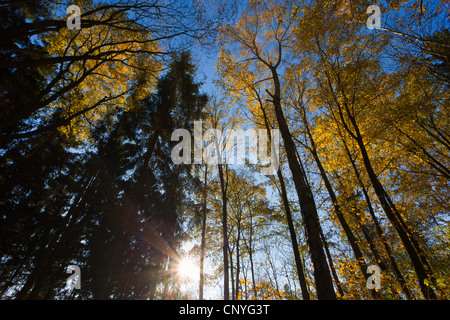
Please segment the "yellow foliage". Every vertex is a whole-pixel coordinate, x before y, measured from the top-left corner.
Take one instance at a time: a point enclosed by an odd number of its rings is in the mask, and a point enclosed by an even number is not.
[[[146,84],[137,87],[135,98],[142,99],[149,95],[153,90],[161,65],[154,57],[139,52],[145,51],[158,52],[158,46],[156,42],[144,42],[151,38],[151,34],[138,33],[111,27],[99,25],[87,29],[73,30],[63,28],[57,32],[46,34],[43,40],[47,42],[46,50],[51,56],[60,57],[74,57],[87,56],[92,58],[84,60],[66,62],[59,67],[68,69],[65,79],[60,80],[61,87],[66,86],[72,82],[81,82],[75,88],[65,93],[64,96],[39,112],[48,116],[62,109],[61,117],[68,118],[78,113],[84,113],[71,120],[69,125],[59,128],[62,133],[80,142],[89,142],[90,138],[89,129],[105,116],[109,112],[116,108],[123,109],[127,107],[128,91],[138,80],[146,79]],[[82,112],[97,104],[99,105],[91,110]],[[85,11],[90,6],[86,2]],[[107,100],[100,104],[102,100]],[[102,18],[93,16],[93,18]]]
[[[246,281],[243,279],[240,280],[241,285],[246,284],[239,293],[237,299],[240,300],[247,296],[249,300],[283,300],[287,298],[283,292],[274,288],[268,283],[263,281],[256,285],[255,289],[251,288],[251,284],[250,281],[245,282]],[[243,290],[246,292],[241,292]]]

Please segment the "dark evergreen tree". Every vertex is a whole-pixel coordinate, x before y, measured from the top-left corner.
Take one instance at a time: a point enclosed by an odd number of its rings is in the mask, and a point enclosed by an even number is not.
[[[174,59],[167,74],[161,77],[155,93],[144,100],[129,99],[134,104],[121,114],[104,120],[92,133],[97,144],[93,152],[78,154],[69,152],[69,144],[59,135],[49,144],[36,149],[31,138],[5,150],[2,159],[2,191],[1,258],[3,262],[0,281],[3,296],[26,299],[66,297],[70,294],[80,298],[106,298],[132,299],[155,298],[157,286],[165,283],[172,276],[170,268],[177,254],[183,235],[180,225],[183,218],[183,203],[187,195],[197,187],[198,183],[191,174],[188,166],[173,165],[171,158],[171,151],[175,143],[170,140],[172,131],[178,128],[193,129],[193,121],[201,118],[207,97],[199,92],[199,84],[194,81],[194,69],[188,53],[182,53]],[[82,271],[82,289],[71,293],[63,290],[68,276],[65,271],[70,264],[78,264]]]

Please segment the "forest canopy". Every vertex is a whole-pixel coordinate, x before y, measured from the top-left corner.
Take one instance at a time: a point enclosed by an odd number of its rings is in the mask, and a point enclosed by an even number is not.
[[[450,296],[450,204],[450,102],[450,57],[449,4],[442,1],[339,1],[287,0],[270,1],[200,0],[178,1],[154,0],[21,0],[0,2],[0,299],[92,299],[357,300],[447,300]],[[66,10],[71,4],[79,7],[78,28],[68,22],[75,14]]]

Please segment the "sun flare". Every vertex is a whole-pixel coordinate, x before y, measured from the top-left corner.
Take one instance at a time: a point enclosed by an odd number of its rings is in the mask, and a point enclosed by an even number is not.
[[[189,258],[181,260],[178,264],[178,273],[182,279],[183,278],[190,280],[195,280],[199,279],[199,267],[195,264],[193,260]]]

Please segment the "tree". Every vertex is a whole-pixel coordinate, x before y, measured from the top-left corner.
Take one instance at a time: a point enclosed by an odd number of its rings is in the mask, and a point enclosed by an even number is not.
[[[99,299],[118,298],[158,298],[158,286],[166,281],[167,273],[172,274],[173,261],[179,259],[177,252],[183,235],[180,226],[182,213],[181,209],[189,191],[186,187],[198,185],[187,166],[175,166],[170,162],[171,149],[170,134],[173,129],[179,127],[193,127],[193,121],[200,117],[208,98],[199,92],[199,84],[194,81],[194,70],[188,53],[183,53],[171,63],[169,72],[159,80],[156,94],[143,100],[137,100],[135,105],[117,117],[117,122],[103,118],[103,126],[97,127],[92,133],[98,142],[96,150],[84,158],[73,156],[73,165],[67,168],[67,160],[60,161],[55,167],[55,182],[73,179],[79,182],[73,186],[68,182],[62,197],[57,195],[59,188],[52,188],[47,195],[40,192],[42,188],[38,183],[52,183],[42,170],[36,182],[29,182],[25,184],[46,206],[40,214],[46,221],[29,232],[40,236],[40,242],[23,243],[23,248],[28,248],[32,271],[18,291],[8,280],[3,291],[11,288],[18,299],[49,298],[66,294],[59,289],[65,278],[63,268],[70,262],[80,265],[83,272],[83,285],[79,297]],[[22,259],[15,247],[24,242],[13,236],[2,251],[2,256],[8,254],[18,263]],[[2,201],[8,220],[23,216],[27,220],[27,212],[14,216],[14,202]],[[61,150],[56,158],[71,154],[62,148],[64,136],[55,142]],[[49,239],[44,240],[49,232],[54,235]],[[59,269],[49,273],[49,267]],[[13,225],[13,221],[7,221],[7,226]],[[19,227],[15,232],[26,231]],[[15,168],[18,163],[8,164]],[[64,275],[55,278],[55,273]],[[77,166],[87,170],[76,170]],[[70,172],[68,176],[60,171]],[[52,206],[55,211],[50,215]]]
[[[264,101],[263,89],[259,85],[259,81],[255,81],[254,73],[248,70],[248,64],[241,63],[238,69],[231,57],[225,52],[221,52],[221,58],[218,63],[219,71],[223,77],[219,84],[226,89],[228,94],[232,95],[241,96],[243,90],[247,98],[246,106],[250,111],[255,125],[260,125],[267,130],[269,141],[273,139],[272,134],[274,115],[270,114],[270,108]],[[282,198],[292,244],[297,271],[297,273],[302,291],[303,299],[309,300],[309,291],[307,286],[302,263],[298,247],[297,237],[294,225],[290,206],[281,166],[278,167],[277,174],[281,199]]]
[[[329,115],[357,144],[365,170],[377,197],[386,215],[398,233],[415,269],[422,292],[426,298],[436,299],[435,291],[425,284],[425,279],[434,279],[431,268],[420,244],[397,207],[375,171],[368,149],[366,141],[368,133],[361,123],[364,123],[363,117],[371,114],[369,106],[374,107],[385,104],[392,96],[391,91],[400,81],[396,76],[388,78],[381,68],[381,63],[378,59],[380,53],[389,39],[384,37],[378,38],[362,34],[354,27],[341,28],[342,20],[333,13],[326,11],[325,7],[315,7],[310,11],[315,13],[322,12],[321,16],[330,18],[327,22],[328,28],[324,28],[325,20],[309,17],[311,24],[303,24],[307,30],[302,33],[299,28],[299,34],[306,34],[311,27],[316,28],[319,22],[321,29],[315,29],[310,41],[313,47],[310,51],[319,58],[316,66],[317,84],[319,88],[321,97],[317,99],[317,105],[325,105],[328,109]]]
[[[163,5],[153,0],[130,1],[126,0],[117,0],[108,3],[85,1],[77,2],[82,11],[80,30],[68,30],[66,26],[65,7],[58,1],[26,1],[22,8],[19,3],[8,2],[1,6],[6,22],[1,24],[2,52],[3,62],[0,68],[8,79],[3,82],[7,91],[2,109],[1,120],[2,139],[7,142],[24,136],[40,134],[44,131],[71,124],[82,115],[95,122],[108,106],[107,102],[123,105],[127,94],[135,87],[144,91],[139,94],[145,94],[145,88],[141,85],[143,80],[156,79],[161,69],[161,59],[188,48],[188,39],[200,39],[206,44],[222,19],[233,15],[235,4],[231,1],[219,2],[217,8],[205,14],[196,5],[186,6],[174,2],[168,5]],[[37,113],[42,117],[46,125],[35,131],[24,125],[23,121]],[[26,98],[20,96],[8,82],[14,78],[32,88]],[[81,126],[80,119],[77,126]]]
[[[227,35],[240,46],[245,59],[252,60],[257,64],[261,64],[267,73],[266,79],[271,79],[273,87],[273,92],[267,91],[271,99],[284,145],[289,165],[295,185],[300,204],[312,260],[314,267],[316,287],[319,299],[332,299],[336,298],[320,235],[320,224],[313,195],[306,181],[306,176],[297,156],[295,146],[282,108],[281,95],[281,85],[278,72],[282,59],[282,53],[290,36],[290,15],[286,15],[287,8],[280,6],[268,7],[264,4],[251,3],[249,7],[237,25],[226,30]]]

